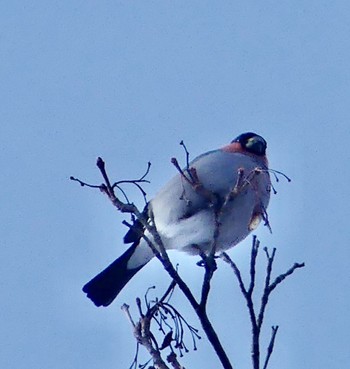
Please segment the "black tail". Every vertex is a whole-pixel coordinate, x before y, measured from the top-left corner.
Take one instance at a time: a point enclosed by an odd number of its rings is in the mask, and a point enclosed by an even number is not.
[[[87,293],[87,297],[91,299],[96,306],[107,306],[112,303],[112,302],[127,283],[144,265],[138,267],[133,269],[127,269],[127,264],[139,242],[135,242],[126,252],[90,281],[83,287],[83,291]]]

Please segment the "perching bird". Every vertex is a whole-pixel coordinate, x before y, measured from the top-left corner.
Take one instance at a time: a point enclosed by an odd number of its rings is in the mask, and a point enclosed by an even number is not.
[[[260,136],[254,133],[249,132],[240,135],[228,145],[216,150],[210,151],[199,156],[192,161],[187,168],[170,180],[148,204],[145,213],[152,214],[158,232],[166,249],[175,249],[196,255],[201,252],[208,253],[212,247],[216,226],[217,209],[221,207],[219,233],[216,240],[216,251],[224,251],[234,246],[246,237],[259,223],[261,219],[266,219],[266,209],[269,202],[271,187],[266,154],[266,141]],[[124,238],[125,243],[133,243],[131,247],[121,256],[84,286],[83,290],[96,306],[108,306],[136,273],[153,258],[154,254],[145,239],[139,237],[142,231],[151,241],[152,238],[148,231],[144,231],[139,221],[127,234]],[[183,177],[191,178],[190,169],[194,168],[199,183],[216,198],[215,204],[199,191]],[[240,190],[227,202],[228,196],[237,185]]]

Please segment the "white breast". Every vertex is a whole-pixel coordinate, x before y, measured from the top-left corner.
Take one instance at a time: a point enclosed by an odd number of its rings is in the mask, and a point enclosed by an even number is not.
[[[214,211],[207,198],[194,191],[193,187],[184,180],[181,175],[177,175],[165,186],[151,202],[151,208],[153,212],[157,228],[167,249],[180,249],[193,253],[198,253],[198,248],[207,251],[212,245],[215,228],[215,218]],[[258,222],[262,210],[267,208],[270,196],[270,179],[267,171],[251,176],[250,181],[238,195],[224,208],[220,218],[221,224],[219,236],[217,242],[217,250],[225,250],[235,245],[247,236]],[[248,175],[257,168],[267,169],[262,161],[256,160],[250,156],[238,153],[231,153],[218,150],[200,156],[189,165],[196,169],[200,181],[205,188],[215,193],[223,200],[227,195],[236,185],[238,168],[244,168],[244,177]]]

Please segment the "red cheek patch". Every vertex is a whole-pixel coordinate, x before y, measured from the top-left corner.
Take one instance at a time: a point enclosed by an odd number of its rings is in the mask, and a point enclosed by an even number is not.
[[[268,161],[266,157],[267,156],[258,156],[245,150],[239,142],[234,142],[230,144],[223,147],[222,148],[221,150],[226,152],[233,153],[240,153],[253,157],[257,158],[257,157],[263,162],[265,166],[268,166]]]
[[[238,142],[234,142],[230,144],[223,147],[222,150],[228,152],[239,152],[243,153],[244,151],[241,144]]]

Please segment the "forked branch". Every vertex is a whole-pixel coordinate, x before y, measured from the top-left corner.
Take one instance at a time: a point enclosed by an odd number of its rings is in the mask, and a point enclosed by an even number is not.
[[[295,270],[304,267],[305,263],[296,263],[288,270],[275,278],[272,283],[271,280],[272,268],[276,253],[276,249],[274,248],[271,255],[266,247],[264,250],[267,260],[266,274],[263,292],[261,299],[260,307],[258,309],[254,306],[253,295],[255,287],[256,269],[256,262],[259,250],[260,243],[255,235],[253,239],[250,264],[250,281],[248,289],[244,283],[239,268],[235,263],[226,253],[222,253],[220,256],[232,269],[235,275],[242,293],[246,301],[250,317],[252,332],[252,363],[254,369],[260,369],[260,336],[263,324],[266,309],[271,292],[288,276],[294,273]],[[265,359],[263,369],[266,369],[273,351],[278,326],[274,326],[272,329],[272,334]]]

